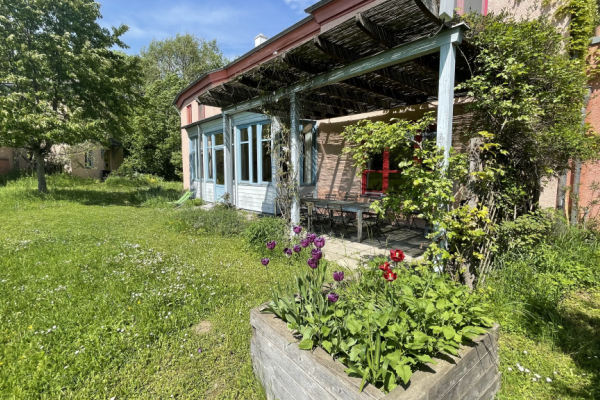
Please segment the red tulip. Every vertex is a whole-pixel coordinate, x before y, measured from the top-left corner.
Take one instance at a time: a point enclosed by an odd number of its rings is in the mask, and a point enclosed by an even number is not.
[[[383,274],[383,278],[390,282],[391,282],[397,279],[397,274],[395,273],[391,270],[385,270]]]
[[[385,263],[379,266],[379,269],[383,271],[387,271],[390,270],[390,264],[387,262],[385,262]]]
[[[401,262],[404,260],[405,256],[402,250],[397,249],[394,249],[390,250],[390,255],[391,259],[395,262]]]

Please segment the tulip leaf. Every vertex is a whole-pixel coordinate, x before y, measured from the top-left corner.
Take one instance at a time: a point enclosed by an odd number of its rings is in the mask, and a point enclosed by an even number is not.
[[[298,345],[300,349],[306,350],[310,350],[313,348],[314,344],[312,340],[308,339],[304,339]]]
[[[324,349],[329,353],[331,353],[332,346],[332,342],[325,340],[321,343],[321,344]]]

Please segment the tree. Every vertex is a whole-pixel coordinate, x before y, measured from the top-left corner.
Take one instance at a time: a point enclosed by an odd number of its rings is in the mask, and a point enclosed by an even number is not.
[[[166,179],[180,179],[182,175],[181,140],[180,120],[177,111],[172,105],[172,101],[180,90],[204,73],[223,66],[228,62],[219,49],[216,40],[208,41],[187,33],[160,41],[153,40],[147,48],[143,48],[141,52],[144,80],[145,78],[143,104],[137,107],[133,121],[134,131],[122,140],[128,154],[119,172],[126,175],[134,172],[155,174]]]
[[[141,52],[144,74],[148,83],[152,83],[160,79],[164,79],[171,74],[177,75],[184,83],[182,87],[192,82],[204,73],[223,66],[228,62],[220,50],[215,39],[207,41],[192,34],[187,33],[178,35],[160,41],[153,39],[147,48],[142,48]]]
[[[126,136],[123,140],[123,144],[129,153],[119,171],[126,175],[134,172],[148,173],[160,176],[168,180],[174,180],[180,177],[181,165],[181,141],[180,118],[176,109],[172,106],[172,102],[178,92],[183,85],[183,81],[174,73],[145,86],[145,96],[143,104],[136,108],[133,123],[135,128],[132,134]],[[177,154],[179,154],[179,162],[175,161]]]
[[[99,4],[91,0],[0,0],[0,82],[11,82],[11,86],[0,95],[0,146],[23,147],[33,154],[35,158],[39,192],[47,192],[44,168],[46,155],[54,144],[77,144],[85,141],[104,142],[110,137],[118,138],[130,128],[129,118],[138,97],[136,90],[141,82],[139,74],[139,59],[113,52],[112,47],[127,48],[120,38],[128,29],[124,24],[111,30],[100,27],[96,21],[101,17]]]

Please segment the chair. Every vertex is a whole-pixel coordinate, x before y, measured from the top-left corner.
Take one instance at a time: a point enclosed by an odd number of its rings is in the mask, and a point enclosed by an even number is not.
[[[357,201],[358,199],[358,195],[356,194],[346,194],[344,200],[347,201]]]

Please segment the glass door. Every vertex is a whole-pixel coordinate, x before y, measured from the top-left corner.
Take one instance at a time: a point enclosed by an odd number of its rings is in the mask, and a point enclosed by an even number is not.
[[[215,201],[221,201],[226,191],[225,184],[224,144],[223,133],[214,134],[213,142],[214,144],[213,150],[214,154],[214,174],[215,178],[214,182],[215,188]]]

